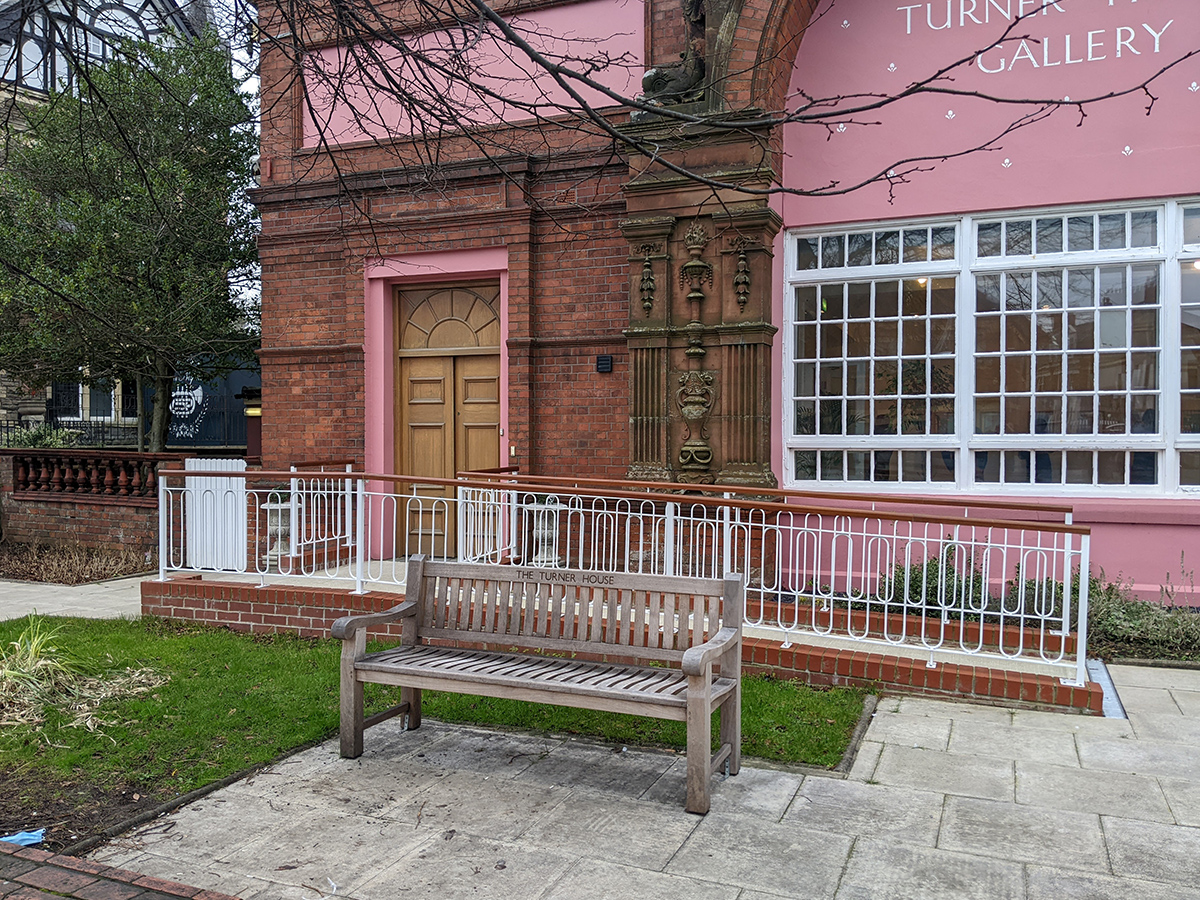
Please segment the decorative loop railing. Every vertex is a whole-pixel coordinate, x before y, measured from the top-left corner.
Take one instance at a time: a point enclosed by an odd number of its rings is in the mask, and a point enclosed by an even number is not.
[[[529,478],[506,472],[469,473],[454,481],[354,473],[339,464],[280,472],[236,473],[163,472],[160,484],[160,576],[173,571],[242,572],[268,578],[291,577],[342,580],[361,592],[373,586],[401,587],[409,555],[612,572],[718,577],[729,571],[744,574],[748,587],[747,626],[783,640],[879,647],[936,662],[951,657],[987,658],[989,664],[1065,674],[1071,681],[1084,681],[1089,530],[1070,524],[1070,507],[953,500],[914,503],[887,495],[837,496],[779,492],[766,496],[731,489]],[[220,529],[236,531],[234,550],[221,559],[197,559],[195,551]],[[223,483],[198,476],[228,475]],[[195,532],[210,530],[206,541]]]

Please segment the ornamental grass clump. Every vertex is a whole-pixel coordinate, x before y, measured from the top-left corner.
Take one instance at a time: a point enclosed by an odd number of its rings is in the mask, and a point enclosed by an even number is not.
[[[99,709],[106,701],[145,694],[166,682],[166,678],[146,668],[104,672],[78,658],[60,646],[57,640],[61,627],[50,627],[44,619],[31,614],[25,629],[0,652],[0,728],[25,727],[38,728],[44,723],[49,710],[59,710],[64,720],[61,724],[67,727],[81,727],[95,733],[115,723],[100,716]]]
[[[1171,659],[1200,662],[1200,610],[1134,598],[1126,587],[1093,576],[1089,589],[1089,641],[1091,650],[1098,655],[1108,658]]]

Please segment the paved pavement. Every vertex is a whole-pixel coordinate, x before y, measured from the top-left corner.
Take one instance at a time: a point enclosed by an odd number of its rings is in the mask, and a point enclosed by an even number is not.
[[[99,618],[140,617],[140,584],[147,576],[135,576],[96,584],[69,586],[7,581],[0,580],[0,620],[22,618],[35,611],[44,615],[76,616]]]
[[[95,852],[93,860],[254,900],[345,896],[362,900],[406,898],[566,898],[732,900],[835,898],[839,900],[1076,900],[1197,900],[1200,891],[1200,671],[1113,667],[1113,676],[1131,719],[1098,719],[911,698],[890,698],[881,703],[848,779],[752,766],[715,787],[712,813],[700,818],[683,812],[684,764],[675,754],[625,750],[574,740],[428,724],[414,732],[402,732],[394,720],[368,731],[364,757],[347,762],[330,741],[141,828]]]

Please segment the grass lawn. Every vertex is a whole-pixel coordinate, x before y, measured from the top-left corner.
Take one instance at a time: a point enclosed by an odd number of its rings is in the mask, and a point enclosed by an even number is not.
[[[43,819],[63,820],[61,845],[129,817],[137,808],[155,804],[334,733],[337,727],[339,646],[334,641],[301,639],[290,636],[252,636],[159,619],[123,620],[45,619],[43,623],[59,629],[50,642],[58,652],[80,660],[90,674],[147,668],[168,679],[140,695],[106,700],[88,712],[97,730],[69,726],[77,714],[62,704],[46,706],[41,725],[6,725],[0,729],[0,833],[48,824]],[[772,760],[830,767],[839,761],[862,709],[863,691],[849,690],[816,691],[803,686],[752,678],[744,682],[743,753]],[[626,745],[685,746],[683,723],[501,700],[428,692],[424,715],[440,720],[581,734]],[[25,619],[0,622],[0,651],[7,649],[30,624]],[[368,685],[368,713],[395,703],[395,692]],[[78,812],[88,802],[97,808],[95,814]],[[124,808],[112,808],[123,797]]]

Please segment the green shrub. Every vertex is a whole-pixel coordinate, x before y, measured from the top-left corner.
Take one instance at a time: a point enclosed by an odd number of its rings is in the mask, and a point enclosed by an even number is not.
[[[1102,574],[1091,578],[1089,589],[1089,653],[1106,658],[1122,657],[1146,659],[1172,659],[1200,661],[1200,612],[1192,608],[1168,606],[1160,602],[1141,600],[1132,597],[1127,586],[1116,583],[1104,583]]]
[[[7,437],[5,445],[10,448],[62,449],[76,446],[79,438],[79,432],[69,429],[54,427],[48,424],[42,424],[29,428],[22,428],[12,431]]]

